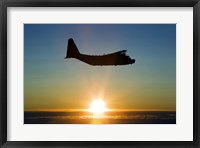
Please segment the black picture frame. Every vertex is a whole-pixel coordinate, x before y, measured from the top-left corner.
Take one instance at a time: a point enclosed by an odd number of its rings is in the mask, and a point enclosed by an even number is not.
[[[128,147],[139,147],[143,148],[148,147],[171,147],[169,148],[178,147],[191,148],[200,147],[200,127],[199,129],[200,122],[200,118],[199,87],[199,77],[200,71],[199,64],[200,38],[200,4],[199,0],[95,0],[97,1],[89,0],[25,0],[1,0],[0,4],[1,16],[0,14],[1,26],[1,30],[0,43],[1,47],[0,62],[0,78],[1,76],[0,103],[1,107],[0,108],[0,146],[5,148],[14,147],[64,147]],[[114,141],[116,142],[110,141],[64,141],[60,142],[50,141],[7,141],[7,8],[9,7],[193,7],[193,128],[193,141]]]

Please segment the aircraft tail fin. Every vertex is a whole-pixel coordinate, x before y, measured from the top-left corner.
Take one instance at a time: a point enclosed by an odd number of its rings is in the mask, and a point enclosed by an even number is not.
[[[78,49],[72,38],[71,38],[68,40],[67,53],[65,58],[70,58],[77,57],[80,53],[78,50]]]

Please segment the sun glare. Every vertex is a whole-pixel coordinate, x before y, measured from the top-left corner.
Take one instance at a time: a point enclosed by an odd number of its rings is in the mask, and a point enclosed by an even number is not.
[[[90,105],[90,108],[88,110],[94,114],[96,116],[103,115],[103,113],[107,111],[107,108],[105,102],[101,99],[96,99],[92,101]]]

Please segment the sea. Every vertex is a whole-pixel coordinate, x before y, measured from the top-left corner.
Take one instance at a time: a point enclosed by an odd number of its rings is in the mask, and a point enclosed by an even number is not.
[[[52,111],[25,111],[24,114],[24,124],[176,124],[176,111],[110,111],[106,112],[102,115],[98,115],[98,116],[94,115],[90,112],[84,111],[62,111],[64,112],[58,111],[60,112]]]

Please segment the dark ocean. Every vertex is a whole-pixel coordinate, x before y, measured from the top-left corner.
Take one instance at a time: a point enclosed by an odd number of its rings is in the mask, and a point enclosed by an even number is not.
[[[73,111],[67,112],[46,112],[42,111],[40,112],[24,112],[24,124],[176,124],[176,112],[170,111],[112,111],[104,113],[104,115],[100,117],[93,116],[93,114],[89,112],[83,111],[77,111],[71,112]]]

